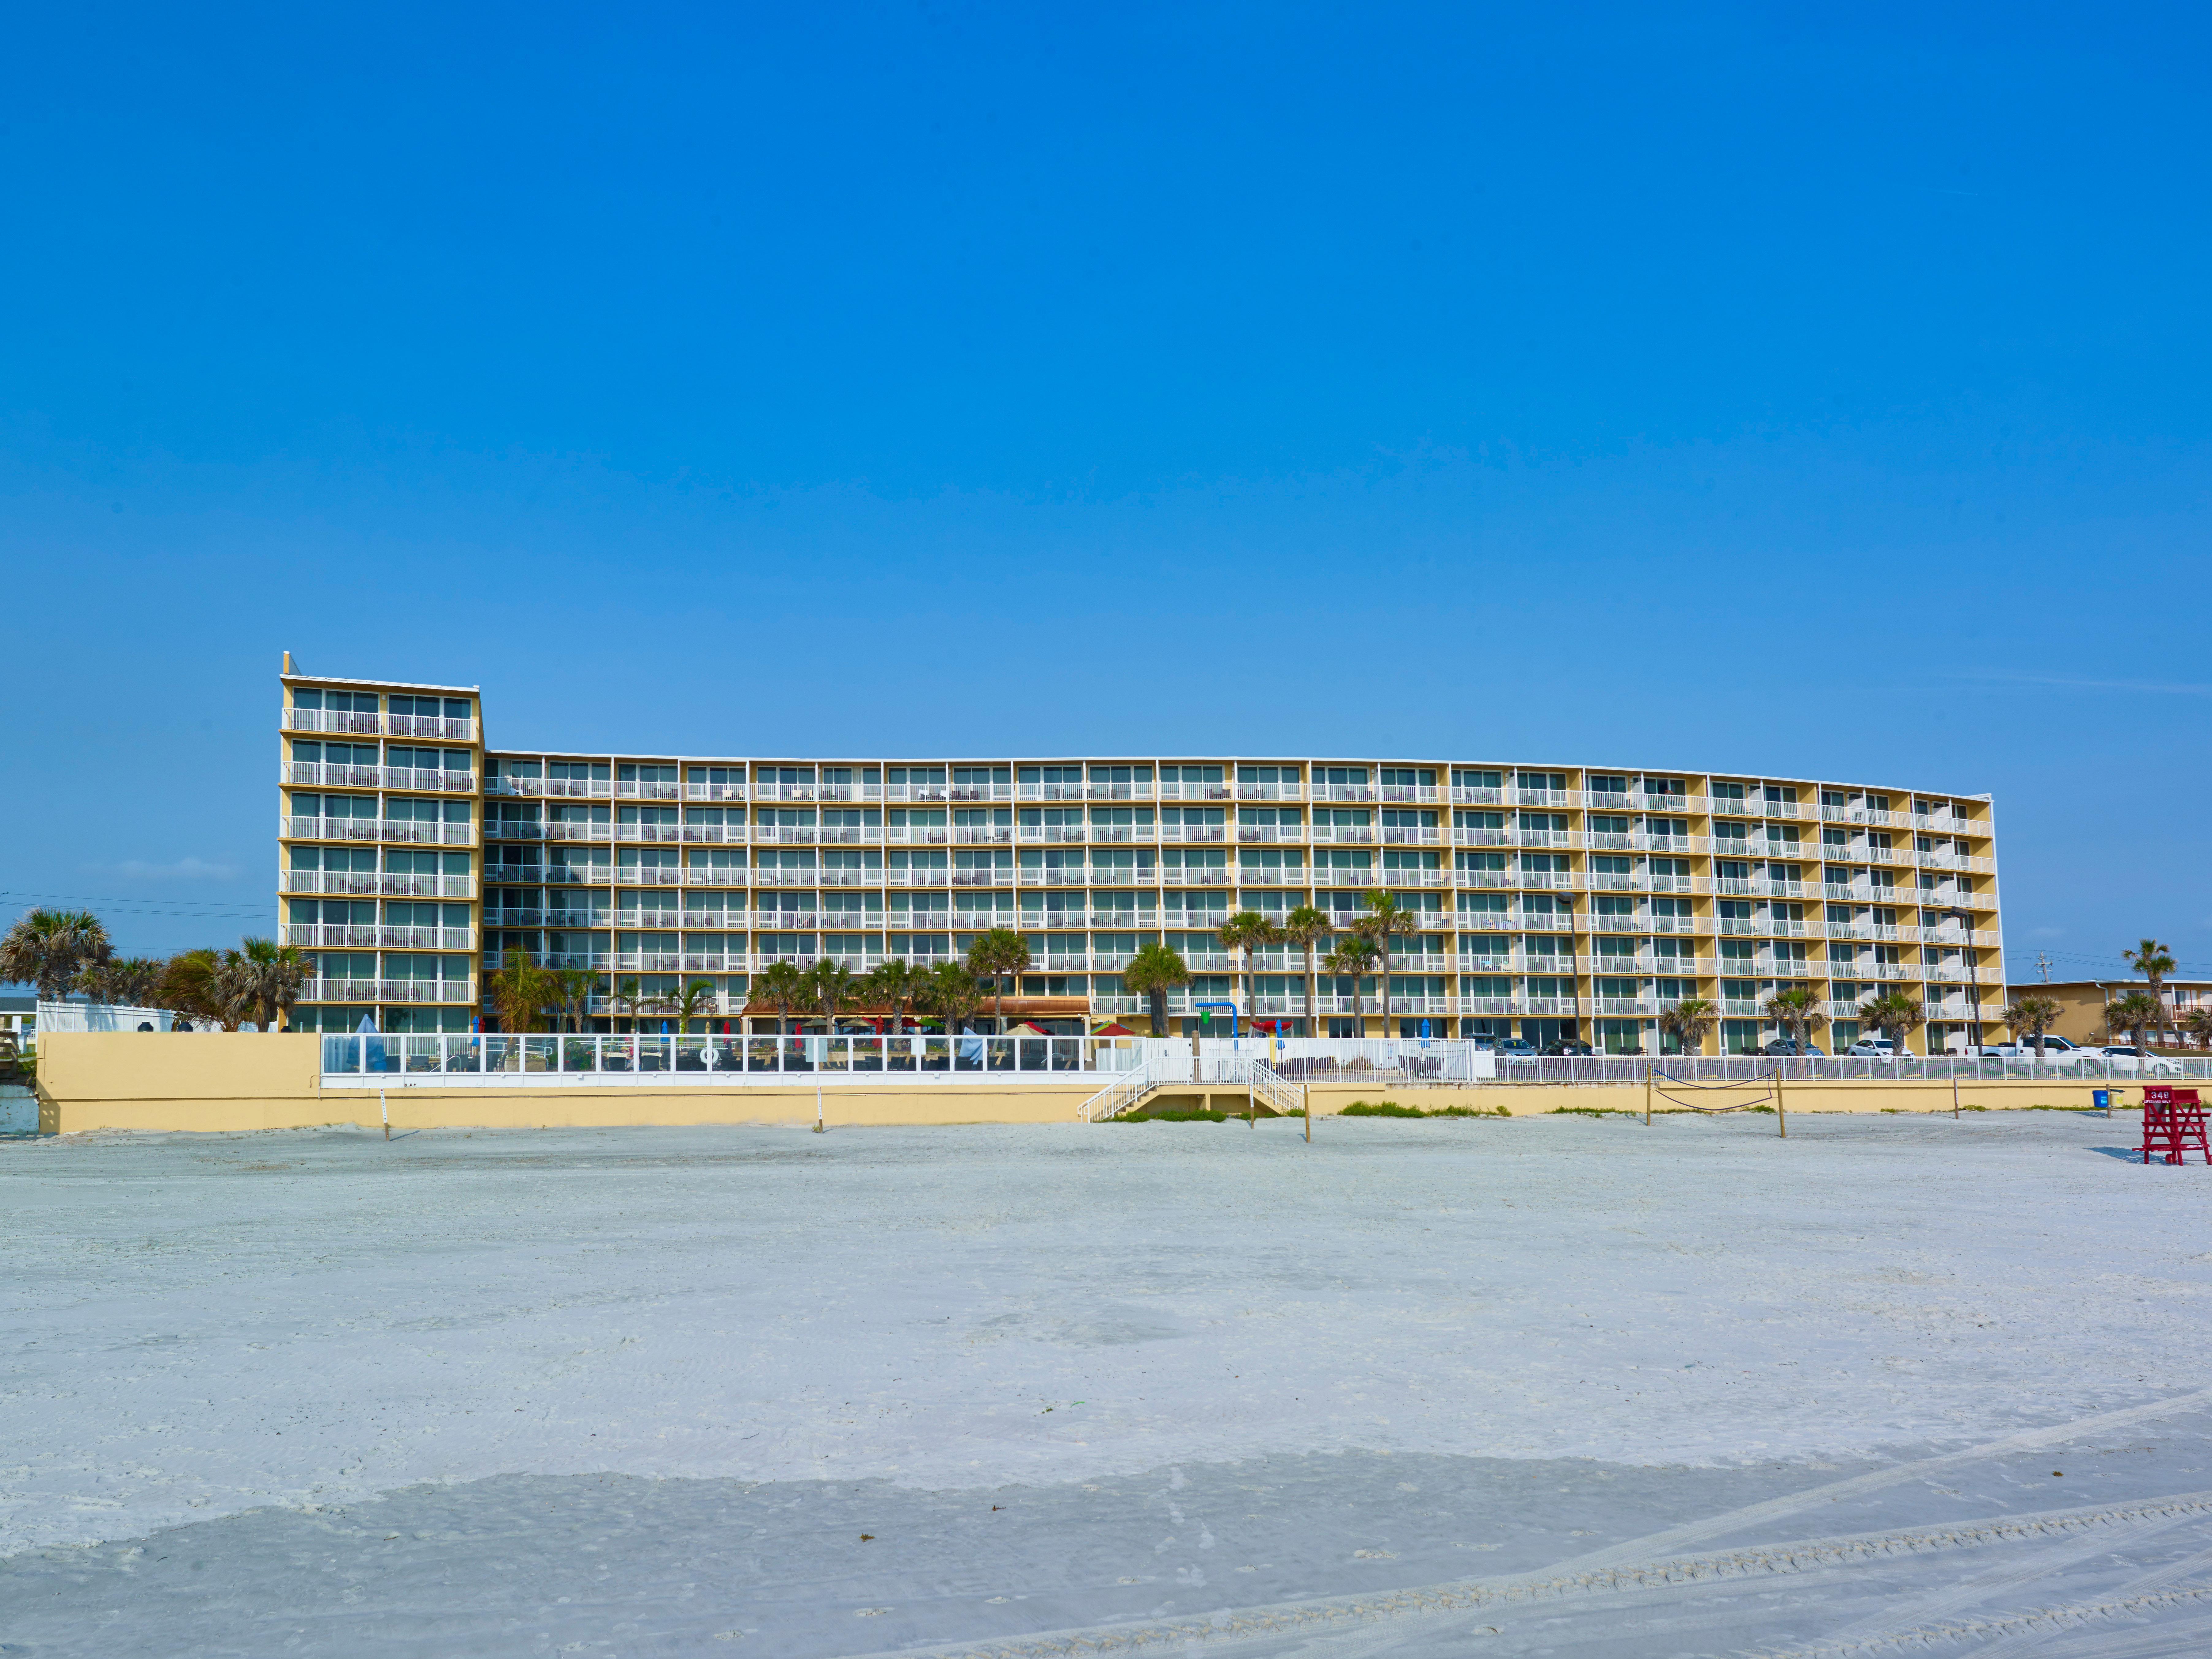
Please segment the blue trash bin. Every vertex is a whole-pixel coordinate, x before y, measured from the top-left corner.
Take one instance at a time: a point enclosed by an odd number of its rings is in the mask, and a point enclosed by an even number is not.
[[[2100,1111],[2108,1113],[2111,1109],[2111,1091],[2105,1089],[2093,1090],[2093,1101],[2094,1109]]]

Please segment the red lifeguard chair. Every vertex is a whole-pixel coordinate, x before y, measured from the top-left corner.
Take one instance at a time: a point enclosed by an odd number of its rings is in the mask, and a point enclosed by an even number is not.
[[[2203,1154],[2208,1165],[2212,1165],[2212,1145],[2207,1145],[2207,1109],[2201,1104],[2197,1090],[2147,1085],[2144,1090],[2142,1159],[2148,1165],[2154,1151],[2167,1165],[2185,1164],[2186,1151],[2194,1149]]]

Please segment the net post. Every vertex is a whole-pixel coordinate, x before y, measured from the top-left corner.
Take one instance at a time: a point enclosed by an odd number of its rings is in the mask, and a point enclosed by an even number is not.
[[[1778,1130],[1778,1135],[1782,1138],[1786,1138],[1786,1112],[1784,1096],[1784,1083],[1782,1073],[1783,1062],[1778,1061],[1773,1078],[1775,1097]]]
[[[1650,1127],[1652,1120],[1652,1099],[1653,1084],[1651,1059],[1647,1056],[1645,1064],[1644,1092],[1645,1097],[1644,1115],[1645,1127]]]

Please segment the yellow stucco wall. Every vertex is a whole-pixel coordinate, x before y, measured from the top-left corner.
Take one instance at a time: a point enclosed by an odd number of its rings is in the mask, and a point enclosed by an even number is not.
[[[38,1079],[41,1129],[47,1133],[112,1130],[235,1132],[339,1123],[380,1124],[383,1108],[374,1088],[321,1088],[319,1038],[311,1034],[51,1033],[40,1041]],[[444,1086],[422,1078],[392,1080],[382,1093],[395,1128],[812,1123],[816,1115],[816,1091],[802,1079],[787,1086],[634,1085]],[[975,1085],[949,1080],[896,1085],[831,1083],[821,1092],[824,1119],[833,1126],[1066,1122],[1095,1085]],[[1430,1111],[1453,1105],[1535,1116],[1561,1107],[1642,1112],[1645,1092],[1640,1085],[1495,1085],[1462,1088],[1394,1088],[1375,1085],[1315,1086],[1311,1098],[1316,1116],[1334,1115],[1355,1100],[1394,1100]],[[1787,1083],[1784,1103],[1791,1112],[1950,1111],[1949,1083]],[[2093,1085],[2048,1081],[1960,1082],[1962,1103],[1996,1110],[2035,1105],[2087,1108]],[[1716,1105],[1756,1098],[1755,1089],[1692,1097]],[[1243,1093],[1210,1091],[1216,1110],[1242,1111]],[[2139,1087],[2119,1087],[2120,1103],[2140,1102]]]

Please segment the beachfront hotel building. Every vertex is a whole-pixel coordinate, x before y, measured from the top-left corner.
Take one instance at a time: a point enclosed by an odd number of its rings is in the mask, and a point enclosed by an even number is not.
[[[1860,1001],[1902,987],[1922,1000],[1928,1022],[1911,1043],[1937,1054],[2000,1022],[2003,976],[1990,799],[1896,785],[1489,758],[1197,755],[913,759],[578,752],[489,747],[479,689],[307,676],[285,655],[282,681],[279,844],[281,934],[315,964],[295,1026],[425,1032],[495,1029],[484,981],[509,951],[605,975],[591,1012],[598,1029],[626,1029],[638,1002],[707,981],[714,1030],[774,1015],[747,1002],[750,977],[772,963],[836,957],[858,974],[891,957],[925,966],[958,956],[986,928],[1020,930],[1033,956],[1007,1013],[1071,1033],[1109,1017],[1145,1030],[1146,1002],[1125,992],[1118,972],[1139,945],[1162,939],[1182,953],[1194,980],[1170,1001],[1177,1033],[1211,1000],[1297,1035],[1577,1037],[1603,1052],[1658,1052],[1657,1013],[1687,995],[1719,1006],[1708,1052],[1745,1052],[1778,1034],[1762,1005],[1778,989],[1819,987],[1831,1052],[1855,1037]],[[1393,941],[1389,1032],[1376,980],[1322,977],[1310,1032],[1301,950],[1262,953],[1248,1010],[1241,968],[1217,931],[1245,908],[1278,918],[1308,903],[1349,923],[1378,887],[1421,913],[1419,931]]]

